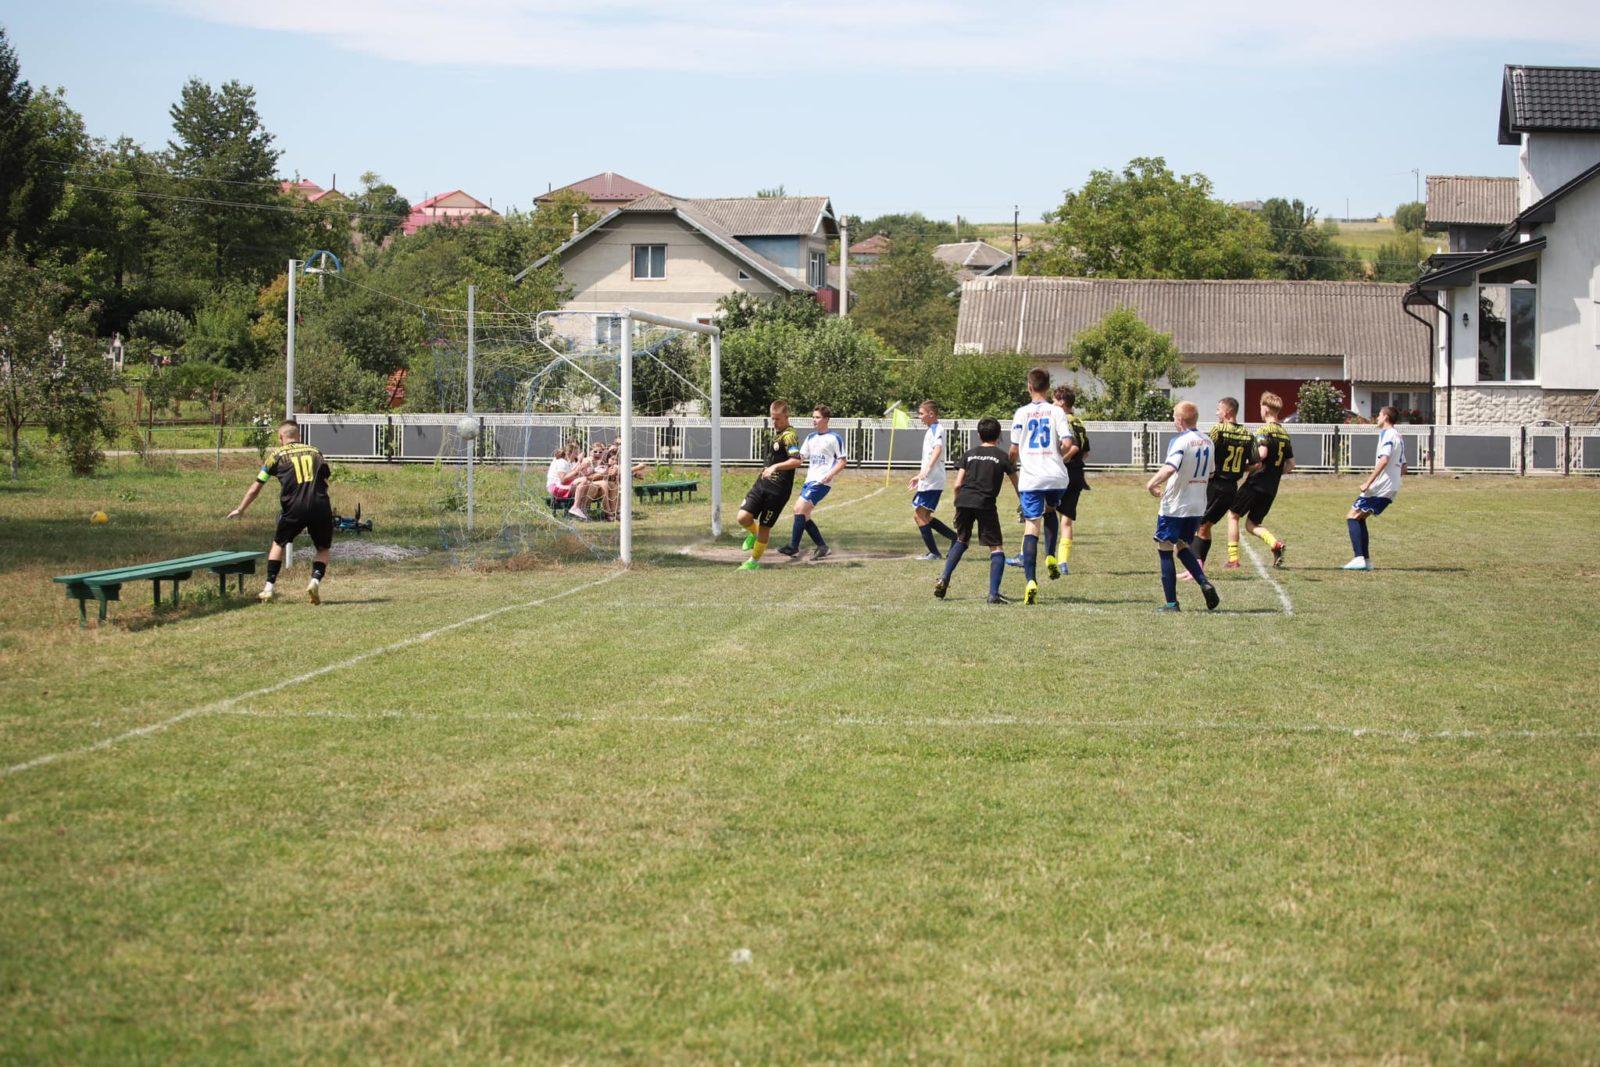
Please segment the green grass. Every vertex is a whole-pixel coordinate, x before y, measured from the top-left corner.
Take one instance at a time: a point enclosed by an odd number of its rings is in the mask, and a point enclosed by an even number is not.
[[[1350,248],[1363,259],[1370,262],[1375,260],[1380,244],[1394,241],[1398,235],[1391,221],[1375,222],[1340,222],[1336,241]],[[1012,230],[1011,222],[971,224],[970,228],[979,238],[1008,249]],[[1447,243],[1442,236],[1423,234],[1423,249],[1427,253],[1447,251]],[[1045,223],[1022,223],[1019,229],[1023,235],[1034,238],[1042,237],[1049,230]]]
[[[640,524],[641,565],[628,574],[583,558],[463,570],[438,551],[400,565],[335,565],[319,610],[297,596],[271,606],[205,602],[157,619],[132,592],[109,627],[83,632],[49,576],[68,568],[266,542],[271,508],[224,527],[250,464],[226,456],[223,474],[197,466],[0,488],[0,766],[76,752],[0,782],[0,1059],[8,1062],[921,1060],[1434,1061],[1591,1062],[1600,1043],[1600,744],[1591,710],[1600,575],[1589,547],[1600,482],[1414,478],[1372,535],[1380,572],[1345,575],[1344,517],[1356,480],[1292,477],[1268,524],[1289,541],[1291,617],[1254,567],[1219,575],[1224,611],[1157,618],[1152,503],[1129,476],[1094,479],[1068,576],[1031,609],[982,604],[982,560],[962,565],[948,602],[933,601],[900,485],[874,496],[882,476],[851,476],[817,514],[836,549],[901,556],[749,573],[669,550],[692,539],[701,509],[657,508]],[[339,505],[358,490],[382,540],[426,544],[439,536],[429,468],[363,468],[334,492]],[[83,747],[199,708],[180,723],[85,754]],[[502,613],[387,653],[374,651],[498,608]],[[486,500],[508,496],[503,472],[486,476]],[[109,499],[110,525],[83,521]]]

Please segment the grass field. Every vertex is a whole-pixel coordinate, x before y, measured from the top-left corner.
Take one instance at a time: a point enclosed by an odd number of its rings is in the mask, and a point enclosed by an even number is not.
[[[1288,569],[1221,573],[1222,611],[1158,618],[1151,502],[1130,476],[1094,479],[1068,576],[1031,609],[982,604],[982,560],[963,565],[948,602],[934,602],[899,484],[851,475],[817,514],[837,549],[892,558],[770,567],[754,576],[680,552],[704,511],[657,507],[640,524],[641,565],[626,573],[593,561],[460,569],[439,551],[397,564],[335,564],[320,609],[300,598],[303,564],[274,606],[195,596],[184,610],[155,617],[132,589],[110,626],[83,632],[50,575],[85,566],[265,543],[273,515],[262,505],[240,529],[219,520],[247,483],[248,457],[225,457],[221,475],[207,464],[0,487],[0,1019],[0,1062],[846,1061],[1593,1062],[1600,1044],[1600,732],[1593,719],[1600,576],[1591,548],[1600,482],[1416,478],[1373,530],[1376,573],[1347,575],[1343,517],[1357,480],[1292,477],[1269,523],[1291,543]],[[359,494],[383,541],[425,545],[437,536],[431,470],[365,468],[336,483],[335,504]]]
[[[1391,220],[1370,222],[1340,222],[1336,241],[1350,248],[1363,260],[1370,262],[1375,261],[1380,245],[1394,241],[1398,235]],[[977,237],[1008,250],[1013,226],[1008,222],[969,224]],[[1049,229],[1046,224],[1038,222],[1020,224],[1018,232],[1027,237],[1036,239],[1045,235]],[[1426,253],[1447,251],[1447,243],[1442,236],[1423,234],[1423,247]]]

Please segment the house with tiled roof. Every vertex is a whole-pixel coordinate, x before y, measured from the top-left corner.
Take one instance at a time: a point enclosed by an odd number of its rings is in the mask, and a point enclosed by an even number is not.
[[[552,201],[562,193],[576,193],[588,199],[590,207],[603,212],[660,192],[655,189],[619,174],[607,171],[550,191],[536,199],[536,203],[543,204]]]
[[[866,266],[874,264],[889,253],[892,246],[892,240],[887,234],[879,232],[850,245],[848,250],[851,263]]]
[[[1403,298],[1409,311],[1427,317],[1434,329],[1436,406],[1446,423],[1595,422],[1600,409],[1600,239],[1600,97],[1600,67],[1507,66],[1504,71],[1498,128],[1498,142],[1517,149],[1516,198],[1512,215],[1482,247],[1431,256],[1425,273]]]
[[[1514,177],[1496,177],[1429,175],[1426,180],[1425,228],[1431,231],[1445,231],[1450,252],[1480,251],[1516,217],[1518,201],[1518,179]]]
[[[461,224],[474,221],[498,218],[500,214],[490,205],[458,189],[426,198],[413,206],[410,214],[402,224],[401,231],[403,235],[409,236],[426,226],[438,224]]]
[[[297,196],[309,203],[329,204],[350,202],[350,198],[336,189],[336,180],[334,186],[327,189],[310,180],[297,178],[292,181],[279,181],[280,192]]]
[[[933,251],[934,258],[952,268],[958,280],[964,282],[977,277],[1004,276],[1014,273],[1011,254],[982,240],[973,240],[939,244]]]
[[[630,307],[679,318],[710,319],[720,298],[739,291],[764,296],[793,293],[811,294],[831,310],[838,310],[838,289],[830,282],[828,250],[840,231],[828,197],[754,197],[691,199],[655,193],[615,207],[553,252],[530,265],[517,279],[547,265],[558,264],[573,295],[566,306],[570,310],[604,311]]]
[[[1300,386],[1311,378],[1331,381],[1356,413],[1368,416],[1386,404],[1426,413],[1430,404],[1428,331],[1401,306],[1405,284],[1267,280],[1136,280],[1017,276],[977,278],[962,285],[956,340],[957,354],[1026,353],[1049,367],[1057,380],[1075,381],[1079,373],[1069,367],[1073,339],[1120,307],[1129,308],[1154,329],[1171,335],[1186,366],[1195,371],[1196,385],[1175,390],[1174,395],[1195,402],[1207,418],[1224,395],[1241,400],[1247,413],[1256,411],[1262,392],[1274,391],[1284,398],[1292,415]]]

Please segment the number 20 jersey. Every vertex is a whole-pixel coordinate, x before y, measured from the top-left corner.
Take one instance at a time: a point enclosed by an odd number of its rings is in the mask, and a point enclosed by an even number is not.
[[[1070,423],[1060,408],[1048,402],[1034,402],[1019,408],[1015,414],[1011,434],[1012,444],[1017,447],[1019,455],[1018,491],[1066,489],[1070,482],[1070,476],[1061,454],[1060,442],[1071,433]]]

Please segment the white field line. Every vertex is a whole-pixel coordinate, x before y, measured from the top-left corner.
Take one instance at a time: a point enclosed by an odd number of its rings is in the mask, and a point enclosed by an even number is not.
[[[1259,575],[1272,586],[1281,605],[1284,614],[1291,616],[1295,613],[1292,603],[1284,587],[1271,574],[1268,568],[1250,541],[1245,541],[1243,546],[1250,557],[1255,568]],[[1246,537],[1254,536],[1246,534]]]
[[[1148,732],[1178,735],[1195,731],[1248,735],[1319,735],[1411,741],[1600,740],[1600,731],[1466,729],[1430,731],[1317,723],[1281,723],[1204,720],[1199,721],[1058,719],[1006,716],[977,716],[969,718],[836,716],[811,718],[688,714],[618,714],[572,711],[544,712],[514,709],[476,712],[422,712],[404,708],[364,712],[313,709],[261,710],[230,705],[217,713],[255,719],[316,719],[354,721],[411,720],[447,724],[457,721],[482,721],[611,724],[680,724],[742,727],[800,727],[941,729],[964,730],[1005,727],[1067,731],[1107,731]]]
[[[610,582],[627,572],[616,570],[599,579],[542,597],[497,608],[369,650],[294,677],[208,704],[189,708],[165,719],[112,736],[83,747],[47,754],[4,768],[0,777],[7,777],[64,760],[103,751],[127,741],[159,733],[188,720],[205,715],[226,712],[242,702],[268,695],[317,678],[344,670],[376,657],[418,645],[458,629],[486,621],[509,612],[533,608]]]

